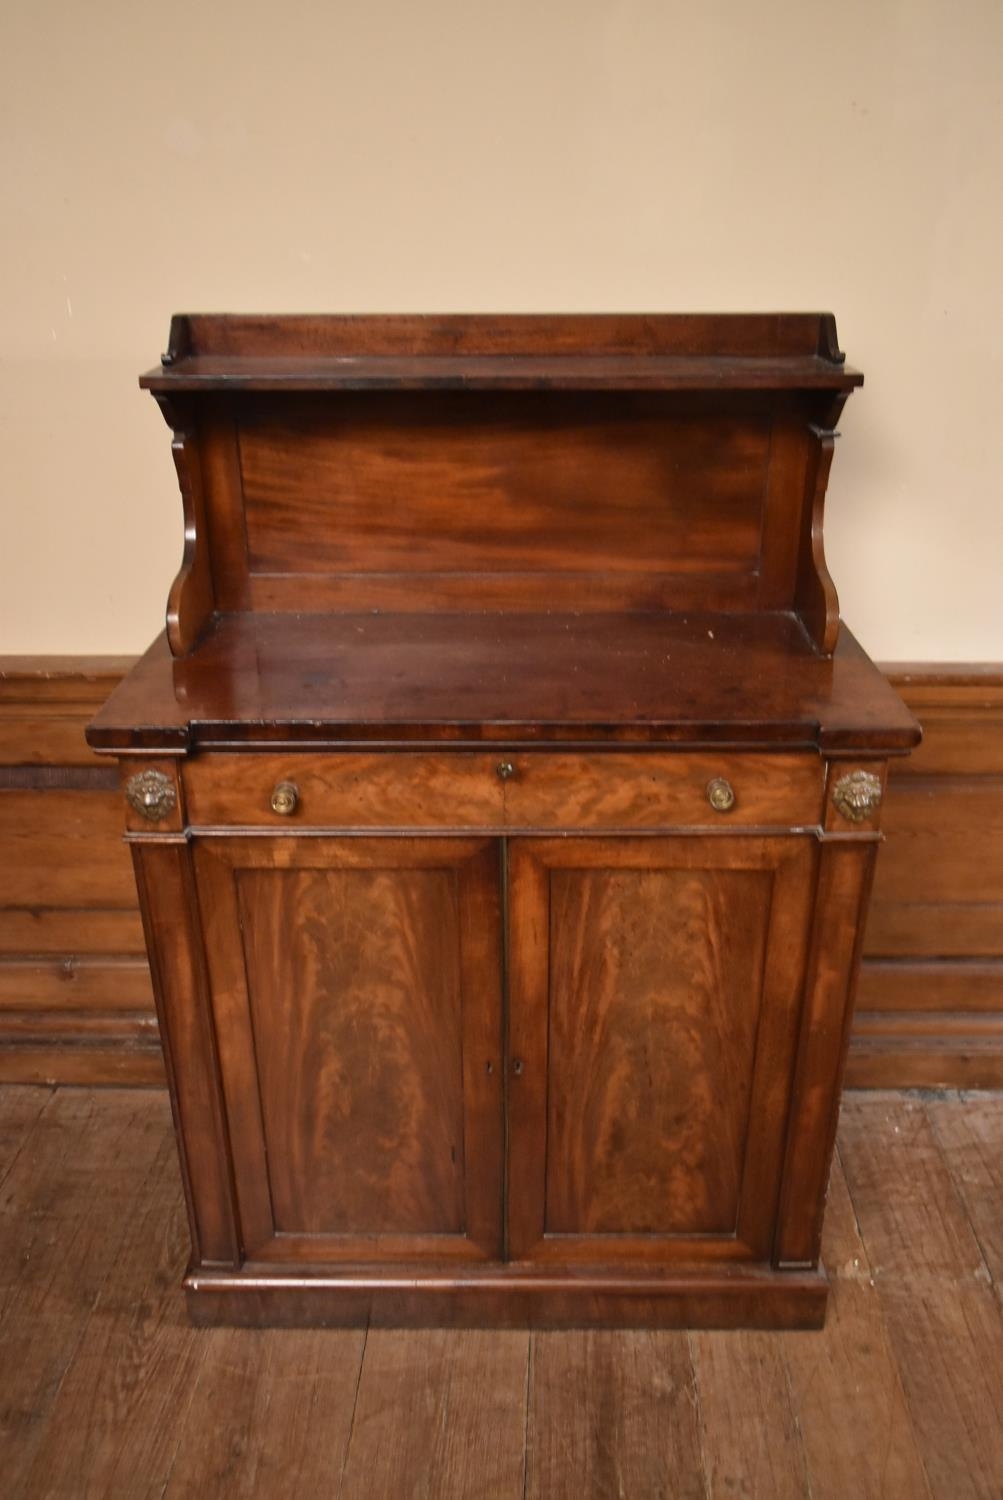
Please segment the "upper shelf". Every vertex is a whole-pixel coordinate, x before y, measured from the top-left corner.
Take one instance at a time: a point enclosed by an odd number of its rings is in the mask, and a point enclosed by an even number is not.
[[[823,553],[823,504],[839,414],[861,375],[845,365],[832,315],[825,313],[631,315],[175,315],[161,368],[143,376],[170,426],[185,515],[185,552],[168,601],[167,637],[178,658],[195,651],[214,618],[228,614],[511,611],[796,613],[818,653],[831,656],[839,625],[838,600]]]
[[[142,375],[140,385],[160,395],[189,390],[307,391],[362,390],[778,391],[789,390],[847,392],[860,385],[864,376],[844,364],[831,314],[696,315],[348,316],[176,315],[161,366]]]
[[[183,358],[175,365],[152,370],[141,376],[140,385],[158,394],[188,390],[302,391],[431,390],[701,391],[716,390],[851,390],[863,383],[863,374],[815,357],[780,359],[660,356],[393,356],[253,357],[196,356]]]

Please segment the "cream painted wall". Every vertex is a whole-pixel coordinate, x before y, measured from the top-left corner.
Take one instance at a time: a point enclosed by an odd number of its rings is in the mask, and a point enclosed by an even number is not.
[[[158,629],[182,539],[167,429],[134,378],[163,348],[170,312],[176,310],[677,310],[834,309],[844,347],[868,380],[846,409],[828,504],[828,554],[848,622],[881,659],[1003,659],[1003,521],[998,432],[1003,415],[1003,88],[1003,4],[998,0],[715,0],[506,0],[241,3],[6,0],[0,21],[2,363],[0,367],[0,652],[138,651]]]

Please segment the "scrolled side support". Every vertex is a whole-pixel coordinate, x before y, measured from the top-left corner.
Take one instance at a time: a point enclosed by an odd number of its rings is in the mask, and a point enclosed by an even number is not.
[[[807,468],[795,598],[796,609],[818,650],[827,657],[834,652],[840,621],[838,593],[826,563],[824,545],[824,506],[836,435],[836,426],[847,396],[842,393],[832,400],[819,422],[811,424],[810,431],[813,447]]]
[[[172,433],[172,451],[183,505],[184,539],[182,563],[169,592],[166,619],[168,643],[173,656],[184,656],[193,649],[215,609],[214,588],[208,551],[201,467],[194,416],[188,404],[176,398],[157,396],[158,405]]]

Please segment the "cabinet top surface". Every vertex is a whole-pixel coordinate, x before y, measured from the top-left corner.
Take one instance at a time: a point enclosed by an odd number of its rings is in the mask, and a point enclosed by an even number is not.
[[[831,658],[818,655],[797,618],[788,614],[371,614],[221,616],[192,656],[173,659],[162,636],[112,696],[89,730],[90,743],[100,749],[186,749],[213,744],[568,743],[754,744],[850,751],[905,751],[919,740],[919,728],[910,714],[844,625]]]

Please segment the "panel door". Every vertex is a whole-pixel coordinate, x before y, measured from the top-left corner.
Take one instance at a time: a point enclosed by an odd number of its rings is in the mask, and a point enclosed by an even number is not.
[[[508,1250],[513,1259],[611,1264],[619,1261],[767,1259],[771,1252],[813,894],[816,843],[808,837],[704,837],[517,839],[510,844]]]
[[[197,839],[195,861],[245,1258],[286,1262],[476,1260],[500,1253],[503,1154],[501,940],[497,846],[485,839],[243,838]]]

